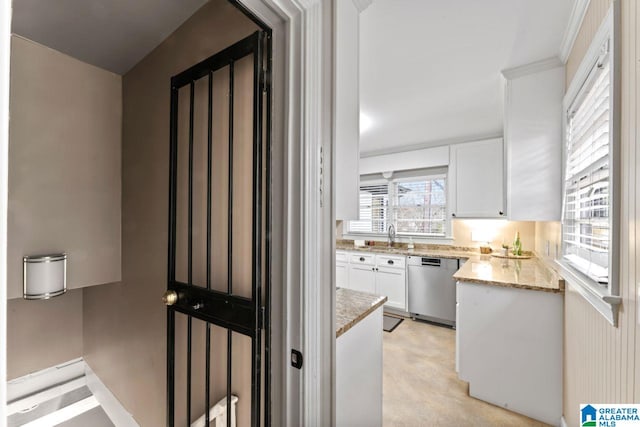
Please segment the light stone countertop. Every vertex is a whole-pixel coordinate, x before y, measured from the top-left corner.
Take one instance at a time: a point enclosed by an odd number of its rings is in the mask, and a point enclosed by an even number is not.
[[[407,249],[406,245],[390,248],[385,245],[355,247],[350,241],[337,241],[337,250],[363,252],[407,256],[419,256],[468,260],[453,276],[456,280],[491,285],[559,293],[564,293],[564,280],[552,269],[536,258],[526,259],[516,259],[500,258],[489,255],[481,255],[477,248],[462,247],[445,245],[427,245],[417,244],[415,249],[411,250]]]
[[[367,316],[385,303],[389,299],[385,296],[376,295],[342,288],[336,289],[336,338],[339,337]]]
[[[500,286],[558,293],[564,293],[564,280],[556,273],[537,258],[527,259],[514,259],[500,258],[484,255],[471,257],[453,276],[456,280],[461,281]]]

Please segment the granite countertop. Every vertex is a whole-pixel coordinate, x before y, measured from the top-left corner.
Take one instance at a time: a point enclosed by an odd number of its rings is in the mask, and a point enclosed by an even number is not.
[[[462,281],[492,285],[558,293],[564,293],[564,280],[555,272],[537,258],[527,259],[515,259],[499,258],[488,255],[471,257],[453,276],[457,280]]]
[[[481,255],[477,248],[463,247],[448,245],[416,244],[415,249],[409,250],[404,243],[390,248],[385,244],[373,246],[358,247],[354,246],[352,241],[337,241],[337,250],[376,253],[405,256],[418,256],[457,259],[464,259],[468,261],[452,276],[458,280],[491,285],[560,293],[564,292],[564,280],[552,269],[536,258],[526,259],[516,259],[500,258],[489,255]]]
[[[348,243],[342,243],[338,242],[336,246],[336,250],[374,253],[380,253],[393,255],[433,257],[455,259],[466,259],[480,254],[477,248],[472,248],[443,245],[428,245],[416,244],[415,249],[408,249],[406,245],[390,247],[382,245],[358,247]]]
[[[387,297],[342,288],[338,288],[336,292],[336,338],[339,337],[375,310],[383,305],[387,301]]]

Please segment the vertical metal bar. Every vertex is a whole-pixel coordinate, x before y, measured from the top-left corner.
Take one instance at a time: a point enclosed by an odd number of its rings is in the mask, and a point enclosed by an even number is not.
[[[262,289],[262,213],[262,128],[263,124],[262,117],[263,100],[262,95],[263,80],[262,45],[264,33],[260,32],[257,45],[254,51],[253,59],[254,63],[253,96],[253,211],[252,226],[253,230],[252,265],[252,298],[256,315],[254,322],[255,335],[252,340],[252,373],[251,402],[252,406],[251,417],[251,426],[259,427],[260,417],[260,403],[261,389],[260,385],[261,375],[261,325],[259,319],[261,311]]]
[[[228,194],[228,262],[227,268],[228,284],[228,293],[233,294],[232,277],[232,268],[233,246],[232,242],[233,226],[233,175],[234,171],[233,164],[234,155],[233,150],[234,104],[234,63],[232,60],[229,65],[229,93],[228,97],[229,107],[229,128],[228,132],[229,136],[228,145],[229,171]],[[227,405],[227,427],[231,427],[231,398],[232,376],[232,331],[228,328],[227,333],[227,393],[226,397]]]
[[[193,286],[192,267],[193,235],[193,136],[194,114],[194,82],[190,82],[190,101],[189,124],[189,150],[188,183],[188,284]],[[186,405],[187,426],[191,425],[191,391],[192,369],[192,359],[191,355],[192,343],[192,317],[188,315],[187,326],[187,407]]]
[[[169,183],[169,217],[168,250],[168,284],[175,279],[175,275],[176,203],[177,175],[176,171],[177,165],[177,128],[178,106],[178,88],[171,86],[170,115],[170,160]],[[166,423],[167,427],[173,427],[175,420],[174,410],[175,396],[175,313],[170,306],[167,310],[167,353],[166,368],[167,382]]]
[[[271,227],[272,215],[271,192],[271,164],[272,160],[271,145],[271,114],[272,102],[271,93],[272,59],[272,34],[268,33],[267,38],[266,79],[265,83],[266,99],[266,109],[265,113],[266,119],[265,139],[266,149],[266,199],[265,240],[265,322],[264,326],[265,334],[265,381],[264,390],[265,426],[271,426],[271,325],[270,321],[271,311]]]
[[[207,222],[206,231],[207,235],[206,250],[207,261],[206,264],[206,285],[207,289],[211,290],[211,233],[212,235],[211,224],[212,180],[212,92],[213,74],[210,70],[209,74],[208,85],[208,133],[207,137],[208,141],[207,174]],[[210,415],[209,411],[210,405],[210,361],[211,353],[210,346],[211,338],[210,323],[206,321],[206,340],[205,349],[206,353],[205,372],[206,379],[205,392],[205,399],[206,403],[205,408],[205,426],[209,427],[210,421]]]
[[[167,392],[166,425],[169,427],[173,427],[175,420],[174,404],[175,400],[175,312],[172,308],[168,308],[167,311]]]

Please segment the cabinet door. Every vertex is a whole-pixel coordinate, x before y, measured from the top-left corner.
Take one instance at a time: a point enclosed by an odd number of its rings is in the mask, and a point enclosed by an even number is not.
[[[565,77],[563,66],[506,80],[504,134],[507,157],[507,210],[510,221],[560,221],[561,214],[562,128],[562,105]]]
[[[348,288],[348,264],[343,262],[336,262],[336,286],[342,288]]]
[[[360,137],[359,124],[359,18],[359,12],[352,1],[337,1],[335,5],[335,29],[337,42],[335,46],[335,117],[335,175],[336,183],[335,190],[336,220],[357,220],[359,215],[359,141]]]
[[[353,290],[371,293],[375,293],[375,274],[373,266],[365,265],[349,265],[349,281],[348,288]]]
[[[503,146],[502,139],[487,140],[461,144],[451,145],[451,161],[449,174],[452,217],[457,218],[504,218],[504,181]]]
[[[376,274],[376,289],[374,293],[387,296],[389,301],[384,305],[402,310],[406,310],[406,273],[404,269],[382,267],[378,267]]]

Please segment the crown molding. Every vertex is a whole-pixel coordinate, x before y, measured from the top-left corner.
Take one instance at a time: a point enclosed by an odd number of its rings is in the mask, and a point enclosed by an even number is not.
[[[501,72],[504,77],[509,80],[555,68],[563,66],[564,62],[558,57],[549,58],[512,68],[503,70]]]
[[[373,2],[373,0],[352,0],[359,13],[361,13],[370,6]]]
[[[559,57],[562,62],[566,63],[568,59],[578,34],[587,11],[591,0],[575,0],[574,6],[571,12],[567,26],[565,30],[560,48],[560,52]]]
[[[475,142],[500,138],[503,138],[503,132],[493,133],[477,135],[469,135],[461,137],[429,141],[417,144],[403,145],[373,150],[365,150],[360,152],[360,158],[365,158],[391,154],[402,153],[406,152],[438,147],[446,145],[450,145],[471,142]]]

